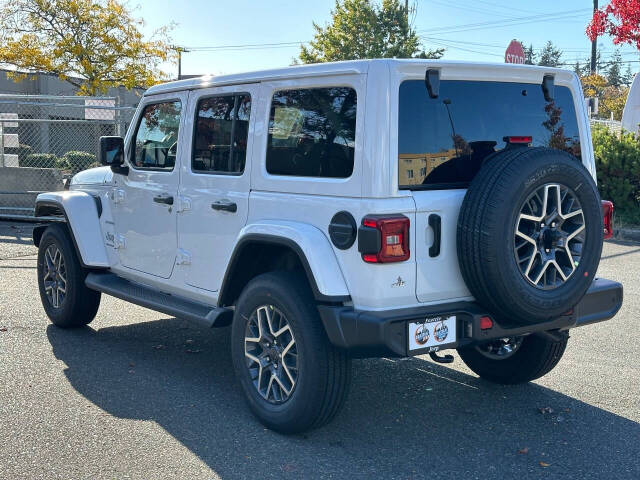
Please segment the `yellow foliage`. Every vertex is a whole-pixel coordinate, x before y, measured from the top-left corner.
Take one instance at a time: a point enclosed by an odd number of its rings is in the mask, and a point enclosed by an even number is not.
[[[601,75],[595,73],[584,77],[581,77],[581,81],[585,97],[594,97],[599,96],[606,86],[607,82],[606,78]]]
[[[175,54],[168,36],[173,24],[156,31],[150,39],[145,39],[139,28],[143,21],[133,17],[132,12],[117,0],[13,0],[4,4],[0,10],[0,63],[14,66],[21,72],[46,72],[55,74],[78,88],[79,94],[88,95],[104,94],[109,88],[123,85],[128,88],[149,86],[167,78],[160,68],[160,63],[173,59]],[[24,73],[15,73],[14,79],[24,79]]]

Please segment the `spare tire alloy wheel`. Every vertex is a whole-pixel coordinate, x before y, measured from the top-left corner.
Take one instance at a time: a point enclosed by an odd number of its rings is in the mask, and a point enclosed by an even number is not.
[[[285,315],[278,309],[272,305],[263,305],[254,310],[247,323],[245,332],[244,347],[246,362],[253,384],[261,396],[268,402],[276,405],[287,401],[295,389],[298,373],[297,352],[295,338]]]
[[[66,276],[66,266],[64,257],[61,251],[55,244],[51,244],[46,249],[44,257],[45,261],[44,266],[44,273],[43,280],[46,296],[52,307],[57,309],[61,307],[65,299],[67,283]]]
[[[519,269],[526,280],[536,287],[545,290],[555,289],[565,283],[578,268],[585,241],[585,221],[583,211],[577,196],[569,187],[556,183],[541,185],[525,201],[516,222],[515,233],[515,254]]]

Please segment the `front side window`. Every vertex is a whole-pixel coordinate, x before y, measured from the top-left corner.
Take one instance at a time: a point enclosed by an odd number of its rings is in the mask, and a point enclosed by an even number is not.
[[[279,175],[337,178],[345,178],[351,176],[354,163],[357,97],[354,89],[347,87],[331,87],[281,91],[274,93],[270,114],[266,163],[267,170],[270,174]]]
[[[133,167],[141,169],[165,170],[170,171],[174,169],[177,153],[178,138],[181,109],[181,101],[171,101],[167,102],[150,104],[144,107],[136,132],[133,147]]]
[[[244,170],[246,158],[251,100],[249,94],[231,94],[233,95],[211,97],[202,99],[198,102],[195,128],[192,167],[193,172],[202,172],[241,175]]]
[[[571,91],[565,86],[556,86],[553,101],[546,101],[540,84],[479,81],[441,81],[438,98],[430,98],[423,80],[406,80],[400,86],[399,97],[398,150],[398,165],[399,187],[407,189],[436,188],[466,188],[479,170],[483,161],[489,155],[508,146],[505,137],[518,136],[532,136],[532,146],[542,146],[567,151],[580,159],[580,142],[577,118]]]

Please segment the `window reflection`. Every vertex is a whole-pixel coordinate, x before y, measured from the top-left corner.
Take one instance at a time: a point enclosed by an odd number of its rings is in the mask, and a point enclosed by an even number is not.
[[[399,102],[399,150],[398,173],[400,188],[410,188],[420,185],[429,185],[433,188],[464,188],[474,178],[486,157],[506,147],[505,136],[533,136],[533,146],[545,146],[570,152],[580,158],[579,135],[573,99],[568,88],[555,86],[555,101],[546,103],[540,85],[523,83],[454,81],[441,81],[439,98],[429,98],[422,80],[411,80],[401,83]]]
[[[273,95],[269,124],[269,134],[266,163],[267,171],[271,174],[280,175],[311,176],[341,178],[349,177],[353,171],[355,142],[356,112],[356,93],[354,89],[346,87],[334,87],[279,91]]]
[[[164,169],[172,170],[175,165],[177,150],[181,105],[180,101],[169,102],[152,104],[145,106],[136,133],[134,145],[134,157],[133,162],[136,168]]]
[[[240,174],[244,171],[246,156],[251,103],[250,96],[245,94],[239,95],[232,95],[212,97],[202,99],[198,102],[194,141],[192,167],[194,171]]]

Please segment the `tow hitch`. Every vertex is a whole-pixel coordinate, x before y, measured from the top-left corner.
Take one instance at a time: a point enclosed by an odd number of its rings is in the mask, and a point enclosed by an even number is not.
[[[438,363],[447,364],[451,363],[455,360],[453,356],[449,354],[445,354],[444,356],[439,356],[437,352],[435,351],[431,351],[433,352],[429,352],[429,356],[430,356],[432,360]]]

